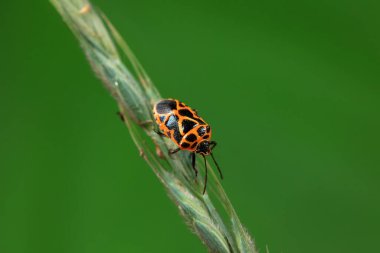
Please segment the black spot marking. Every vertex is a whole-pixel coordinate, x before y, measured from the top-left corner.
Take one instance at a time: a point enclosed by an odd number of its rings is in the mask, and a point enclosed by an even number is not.
[[[182,139],[182,135],[180,133],[178,128],[176,128],[175,130],[174,128],[173,136],[175,140],[178,144],[180,143]]]
[[[196,124],[195,122],[188,120],[183,120],[182,122],[182,126],[184,134],[185,134],[191,130],[192,129],[193,129]]]
[[[211,128],[209,127],[211,126],[207,126],[206,129],[207,133],[210,133]]]
[[[166,124],[166,125],[168,128],[169,129],[173,129],[177,128],[178,130],[178,119],[175,115],[171,115],[168,120]]]
[[[200,127],[200,129],[199,127],[197,131],[198,133],[201,137],[206,133],[206,131],[205,127]]]
[[[206,123],[202,120],[199,118],[195,118],[195,119],[199,124],[200,125],[206,125]]]
[[[195,148],[197,146],[197,142],[195,142],[191,145],[191,149]]]
[[[167,131],[166,134],[170,139],[171,137],[171,132],[169,131]]]
[[[173,110],[175,110],[177,106],[176,107],[176,102],[173,100],[161,100],[163,101],[159,101],[156,105],[156,112],[160,114],[165,114],[169,113]]]
[[[205,135],[204,137],[203,135],[203,139],[208,139],[209,137],[209,135]]]
[[[180,107],[185,107],[185,106],[181,101],[179,104]]]
[[[179,109],[179,114],[182,116],[186,116],[192,118],[193,118],[193,113],[187,109],[181,109],[180,111]]]
[[[192,134],[191,134],[187,136],[186,139],[186,140],[190,142],[194,142],[197,138],[196,135]]]
[[[182,143],[181,146],[183,148],[187,148],[191,145],[190,144],[185,142],[186,143]]]
[[[165,116],[159,116],[159,120],[162,122],[164,122],[165,118]]]
[[[166,124],[166,125],[169,130],[173,130],[173,136],[172,136],[177,143],[181,143],[180,142],[182,139],[182,135],[180,133],[178,123],[178,119],[175,115],[171,115],[168,120]],[[169,137],[171,136],[169,135],[168,135]]]

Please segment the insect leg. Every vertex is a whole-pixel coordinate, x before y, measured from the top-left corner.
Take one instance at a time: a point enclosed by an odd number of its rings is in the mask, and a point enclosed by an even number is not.
[[[153,129],[153,131],[159,135],[159,136],[164,137],[165,135],[160,131],[156,129]]]
[[[115,114],[117,114],[122,122],[125,122],[125,119],[123,114],[119,111]]]
[[[210,153],[213,160],[219,172],[221,179],[223,179],[223,175],[219,166],[214,157],[212,153]]]
[[[192,162],[192,167],[195,173],[195,177],[197,178],[198,171],[195,166],[196,160],[195,153],[190,153],[191,158]]]
[[[137,122],[139,126],[144,127],[144,128],[148,126],[153,124],[153,121],[151,120],[147,120],[145,121]],[[116,112],[116,113],[119,117],[122,122],[125,122],[125,118],[122,112],[120,111]]]
[[[170,151],[168,152],[170,156],[171,155],[174,154],[181,150],[182,149],[179,148],[175,149],[168,150]]]
[[[204,183],[203,196],[205,193],[207,185],[208,173],[208,171],[206,157],[203,155],[204,160],[205,164],[205,176]]]
[[[146,127],[153,124],[153,121],[151,120],[144,120],[146,121],[141,121],[137,123],[142,127]]]

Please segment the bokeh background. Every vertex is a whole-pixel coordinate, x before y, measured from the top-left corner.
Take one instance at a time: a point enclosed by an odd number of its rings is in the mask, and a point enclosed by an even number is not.
[[[380,156],[379,152],[380,66],[380,2],[367,0],[359,1],[326,0],[318,1],[235,1],[229,0],[187,1],[95,0],[95,4],[107,14],[126,39],[164,96],[177,98],[196,108],[214,129],[214,137],[219,143],[215,153],[226,177],[223,183],[242,221],[254,237],[262,253],[267,245],[271,252],[311,253],[332,252],[377,252],[380,233]],[[190,233],[150,168],[141,160],[126,129],[116,116],[117,107],[111,97],[94,76],[76,40],[48,1],[4,1],[0,2],[0,222],[0,253],[34,252],[206,252],[196,236]]]

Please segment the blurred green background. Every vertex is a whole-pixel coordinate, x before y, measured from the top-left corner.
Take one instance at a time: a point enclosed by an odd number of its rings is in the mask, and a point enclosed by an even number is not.
[[[300,1],[215,1],[187,1],[95,0],[95,4],[107,14],[126,39],[164,96],[178,98],[197,109],[213,127],[214,137],[219,143],[215,153],[225,175],[224,185],[242,221],[254,237],[262,253],[267,245],[272,252],[377,252],[380,233],[380,157],[379,153],[380,63],[380,3],[376,1]],[[206,252],[196,236],[190,233],[150,168],[141,160],[125,128],[115,114],[117,108],[111,97],[94,76],[76,40],[48,1],[0,1],[0,75],[0,253],[35,252]]]

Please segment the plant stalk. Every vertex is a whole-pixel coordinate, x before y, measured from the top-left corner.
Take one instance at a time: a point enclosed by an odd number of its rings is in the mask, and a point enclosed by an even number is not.
[[[210,252],[257,252],[253,241],[248,233],[241,223],[218,178],[213,169],[210,170],[211,181],[213,182],[206,193],[202,194],[203,185],[202,176],[198,175],[198,181],[195,178],[187,152],[180,152],[170,156],[167,152],[175,146],[171,141],[156,134],[154,128],[152,110],[154,103],[161,99],[161,96],[149,77],[128,46],[106,16],[92,6],[88,0],[50,0],[79,41],[79,42],[93,70],[116,101],[124,121],[141,156],[152,169],[167,191],[169,196],[178,208],[189,227],[201,240]],[[119,54],[124,53],[127,60],[124,64]],[[222,208],[215,208],[216,201],[220,203]],[[204,170],[203,162],[197,166]],[[214,167],[208,164],[209,168]]]

